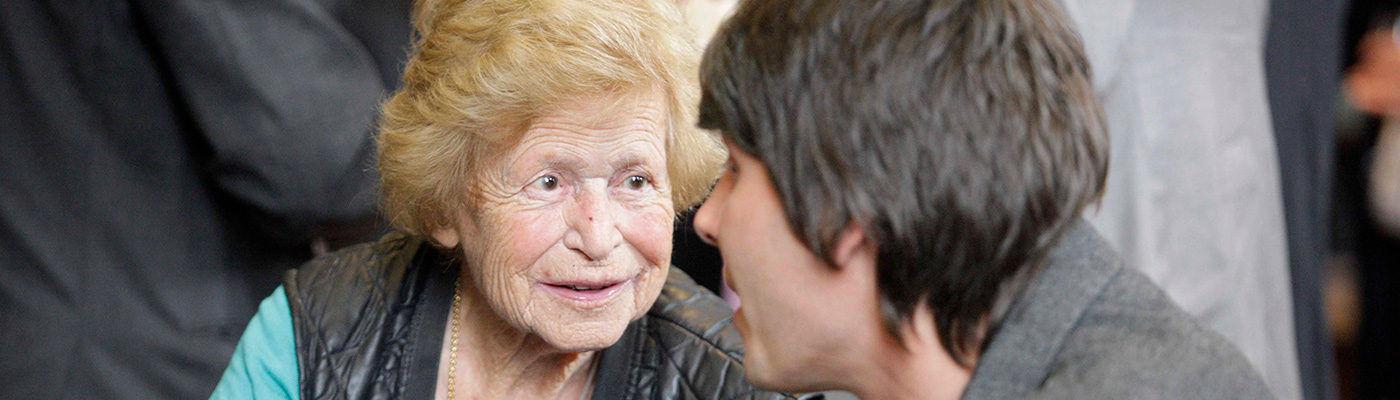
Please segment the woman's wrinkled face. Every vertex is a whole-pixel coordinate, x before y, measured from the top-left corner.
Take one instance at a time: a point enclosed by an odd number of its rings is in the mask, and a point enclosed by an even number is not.
[[[613,345],[629,323],[646,313],[663,287],[670,260],[674,212],[666,165],[667,108],[662,89],[656,89],[637,94],[615,94],[579,99],[537,117],[514,145],[487,163],[478,176],[477,193],[469,194],[472,210],[461,213],[455,229],[441,229],[433,236],[448,247],[460,241],[465,261],[466,290],[475,290],[504,322],[564,351],[588,351]]]

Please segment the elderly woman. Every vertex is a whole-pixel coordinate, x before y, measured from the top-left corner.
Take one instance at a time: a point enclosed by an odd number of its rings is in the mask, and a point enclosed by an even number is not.
[[[399,232],[316,260],[290,273],[249,324],[214,398],[478,398],[482,399],[771,398],[779,395],[754,391],[743,379],[740,343],[724,303],[669,266],[674,216],[705,196],[725,156],[717,139],[694,128],[696,50],[685,36],[679,14],[664,0],[556,0],[552,1],[452,0],[418,4],[414,14],[421,39],[406,68],[403,89],[386,103],[378,153],[386,213]]]

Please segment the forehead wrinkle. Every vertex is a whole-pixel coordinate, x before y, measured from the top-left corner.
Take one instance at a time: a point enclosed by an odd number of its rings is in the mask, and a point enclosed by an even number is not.
[[[604,136],[571,131],[565,132],[536,132],[523,140],[512,153],[506,165],[508,176],[520,173],[533,172],[541,167],[565,171],[585,171],[598,166],[606,166],[615,170],[636,166],[655,167],[651,164],[664,161],[664,143],[656,139],[656,135],[646,131],[637,130]],[[590,165],[588,160],[595,158],[606,160],[603,164]],[[538,151],[532,151],[539,147],[549,147]]]
[[[652,135],[659,135],[668,130],[663,118],[653,113],[644,113],[625,118],[603,117],[589,117],[600,121],[585,122],[578,119],[558,116],[544,117],[539,118],[526,129],[525,136],[542,136],[561,133],[601,138],[617,136],[624,136],[630,133],[642,133]]]
[[[569,153],[579,153],[578,146],[560,146],[542,151],[539,155],[533,154],[530,150],[536,147],[558,142],[568,144],[572,142],[568,140],[552,140],[548,137],[539,137],[543,140],[523,140],[512,153],[504,167],[504,174],[507,179],[525,179],[525,176],[518,176],[518,174],[532,174],[541,168],[568,171],[575,171],[583,168],[582,154],[569,155]]]
[[[661,87],[652,85],[628,90],[580,97],[572,101],[557,104],[535,118],[535,123],[555,121],[565,121],[571,124],[601,130],[623,129],[631,125],[643,125],[643,129],[649,130],[654,127],[665,127],[669,116],[669,101]]]
[[[669,113],[660,91],[645,95],[630,94],[587,97],[574,102],[560,105],[530,122],[513,148],[509,150],[506,162],[507,175],[517,171],[521,162],[551,162],[553,167],[585,168],[587,157],[602,156],[616,169],[622,164],[629,166],[664,160]],[[528,157],[538,146],[551,146],[542,157]],[[646,150],[638,152],[633,144],[641,141]],[[627,157],[626,161],[619,161],[618,157]]]
[[[644,140],[649,137],[663,137],[667,127],[651,115],[637,115],[624,122],[609,126],[592,126],[580,123],[573,119],[556,117],[539,119],[525,131],[517,149],[525,150],[540,144],[554,142],[567,144],[578,142],[602,144],[617,141]]]
[[[616,155],[613,159],[612,165],[614,169],[621,170],[640,166],[645,167],[646,165],[645,160],[640,156],[632,152],[622,152],[619,150],[620,154]]]
[[[635,137],[626,143],[621,143],[610,151],[609,160],[615,170],[637,166],[651,166],[650,163],[664,162],[664,144],[657,141],[648,140],[644,137]],[[639,144],[634,146],[633,142]]]

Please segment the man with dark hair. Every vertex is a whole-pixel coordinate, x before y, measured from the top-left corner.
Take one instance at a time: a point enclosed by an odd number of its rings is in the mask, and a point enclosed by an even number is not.
[[[702,64],[701,127],[721,131],[730,152],[729,168],[695,218],[696,231],[722,251],[727,281],[744,302],[733,318],[746,342],[747,377],[758,386],[787,391],[848,390],[864,398],[1271,398],[1261,379],[1234,347],[1187,316],[1141,273],[1124,266],[1115,253],[1079,215],[1103,193],[1109,150],[1105,125],[1079,38],[1060,9],[1050,0],[895,0],[870,2],[792,1],[747,1],[713,39]]]

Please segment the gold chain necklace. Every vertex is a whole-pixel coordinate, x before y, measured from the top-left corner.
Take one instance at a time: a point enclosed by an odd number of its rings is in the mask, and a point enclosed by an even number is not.
[[[447,394],[447,400],[454,400],[455,394],[455,374],[457,365],[457,361],[459,330],[459,314],[461,306],[461,278],[459,276],[454,285],[454,296],[451,314],[452,322],[452,335],[450,349],[450,359]]]
[[[454,285],[454,294],[451,312],[452,324],[452,335],[450,348],[448,384],[446,400],[455,400],[455,379],[457,363],[458,343],[460,324],[459,314],[461,306],[461,277],[459,276]],[[591,393],[593,388],[591,376],[593,371],[590,371],[590,380],[583,393],[582,399],[587,399]],[[593,365],[594,370],[596,370],[596,356]]]

